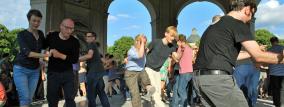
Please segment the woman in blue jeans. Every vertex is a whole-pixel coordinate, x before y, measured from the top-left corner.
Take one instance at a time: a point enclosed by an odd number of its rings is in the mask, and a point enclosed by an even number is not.
[[[42,31],[38,30],[42,17],[42,15],[39,10],[35,10],[33,9],[28,12],[27,17],[29,24],[29,28],[18,33],[17,40],[19,44],[20,50],[19,54],[16,57],[13,69],[14,74],[14,80],[19,97],[20,107],[28,107],[32,101],[33,96],[37,86],[37,84],[39,77],[40,67],[39,58],[48,57],[50,56],[47,54],[43,54],[42,55],[41,50],[45,48],[44,43],[45,40],[44,35]]]

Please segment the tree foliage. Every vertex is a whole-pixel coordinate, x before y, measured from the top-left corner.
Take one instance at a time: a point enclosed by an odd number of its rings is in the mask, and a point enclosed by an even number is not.
[[[108,46],[107,53],[114,55],[114,57],[120,61],[122,61],[124,58],[128,50],[130,49],[134,42],[134,39],[132,37],[126,36],[121,37],[120,39],[116,40],[113,46],[109,47]]]
[[[9,53],[11,58],[11,60],[13,60],[17,53],[19,49],[18,43],[16,43],[17,34],[24,29],[15,29],[11,31],[8,30],[4,25],[0,24],[0,53],[1,57],[4,53]]]
[[[259,29],[255,31],[256,41],[261,44],[269,46],[271,46],[270,42],[270,38],[276,36],[274,34],[265,29]]]

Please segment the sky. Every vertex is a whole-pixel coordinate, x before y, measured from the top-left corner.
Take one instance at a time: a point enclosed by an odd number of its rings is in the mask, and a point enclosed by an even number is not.
[[[114,0],[111,4],[108,11],[109,15],[108,17],[107,32],[108,37],[107,42],[109,46],[113,45],[115,40],[119,39],[122,36],[129,36],[134,37],[138,34],[142,33],[146,35],[149,41],[151,40],[151,18],[149,13],[142,3],[137,0]],[[186,6],[180,13],[178,17],[178,32],[187,36],[190,36],[192,28],[196,28],[199,35],[201,36],[204,31],[210,23],[212,16],[219,14],[220,15],[224,14],[220,8],[216,5],[212,3],[208,2],[195,2]],[[256,15],[256,29],[267,29],[280,38],[284,40],[284,0],[261,0]],[[3,24],[10,30],[17,28],[28,28],[28,23],[26,18],[26,14],[30,8],[30,0],[1,0],[0,5],[0,24]]]

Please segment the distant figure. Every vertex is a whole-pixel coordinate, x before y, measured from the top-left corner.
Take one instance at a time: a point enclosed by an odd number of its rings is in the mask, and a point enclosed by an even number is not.
[[[284,64],[270,64],[269,66],[270,84],[270,88],[272,93],[273,103],[276,107],[284,107]],[[277,37],[272,37],[270,40],[272,47],[268,49],[268,51],[281,54],[283,53],[284,46],[281,46]]]
[[[213,16],[211,25],[215,24],[216,23],[220,20],[222,16],[220,15],[217,15]]]

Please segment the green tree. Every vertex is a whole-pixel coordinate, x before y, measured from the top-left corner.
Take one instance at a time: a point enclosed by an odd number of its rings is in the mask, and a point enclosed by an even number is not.
[[[15,29],[9,32],[9,31],[4,25],[0,24],[0,53],[1,57],[4,53],[9,53],[11,58],[11,60],[13,60],[17,53],[19,49],[18,43],[16,42],[17,34],[23,30],[24,29]]]
[[[16,55],[19,51],[19,44],[17,42],[17,37],[18,33],[24,30],[23,28],[17,28],[19,29],[14,29],[9,32],[8,35],[9,38],[8,39],[10,43],[10,46],[9,46],[11,50],[10,51],[11,55],[11,59],[14,59]]]
[[[113,46],[109,46],[111,47],[107,47],[107,53],[112,54],[114,53],[114,48],[116,47]]]
[[[282,39],[280,39],[279,42],[280,45],[284,46],[284,40]]]
[[[266,45],[269,47],[271,46],[270,42],[270,38],[276,36],[274,34],[265,29],[259,29],[255,31],[256,41],[261,44]]]
[[[9,53],[10,52],[10,48],[9,47],[10,43],[8,39],[8,35],[9,31],[8,30],[4,25],[0,24],[0,53],[1,57],[4,53]]]
[[[110,54],[114,55],[114,57],[120,61],[122,61],[124,59],[125,55],[130,48],[132,44],[133,46],[134,40],[132,37],[126,36],[124,36],[120,38],[121,39],[116,40],[113,46],[109,47],[108,46],[107,52]]]

